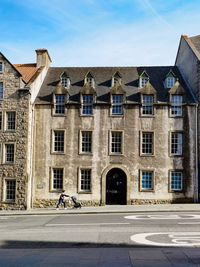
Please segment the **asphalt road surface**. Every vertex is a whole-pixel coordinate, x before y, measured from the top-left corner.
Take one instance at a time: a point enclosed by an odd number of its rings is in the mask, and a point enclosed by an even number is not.
[[[56,266],[108,267],[134,267],[159,266],[200,267],[200,213],[146,213],[144,214],[96,214],[91,215],[81,214],[77,215],[73,214],[66,215],[16,216],[0,216],[0,267],[47,266],[47,267]]]

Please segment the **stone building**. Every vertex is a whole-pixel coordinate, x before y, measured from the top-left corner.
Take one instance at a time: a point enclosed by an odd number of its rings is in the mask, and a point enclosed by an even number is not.
[[[196,131],[195,116],[196,104],[195,100],[177,67],[171,66],[167,67],[111,67],[73,68],[50,67],[43,84],[35,101],[35,137],[33,176],[33,203],[35,207],[54,204],[59,192],[64,189],[70,195],[76,194],[81,202],[86,205],[113,204],[155,203],[178,202],[191,202],[195,201],[194,190],[196,180],[195,135]]]
[[[191,92],[198,103],[200,103],[200,35],[189,37],[185,35],[181,36],[181,37],[177,55],[175,64],[179,69],[186,82],[190,87],[191,88]],[[197,131],[196,135],[198,146],[196,155],[198,158],[198,166],[196,166],[199,171],[200,165],[200,156],[199,158],[200,152],[200,109],[198,104],[197,116],[196,121],[196,126]],[[198,197],[200,200],[200,186],[198,186],[195,193],[199,195]],[[200,185],[200,174],[198,171],[198,175],[199,185]]]
[[[12,65],[9,61],[1,52],[0,55],[0,209],[22,209],[29,208],[31,203],[31,190],[30,190],[32,178],[32,155],[33,147],[32,140],[34,123],[33,120],[33,113],[34,108],[33,103],[48,69],[48,62],[44,61],[43,58],[49,58],[46,50],[40,49],[36,51],[37,55],[37,63],[29,64],[20,64]]]
[[[182,35],[176,61],[175,66],[143,67],[50,67],[51,59],[46,49],[36,49],[36,63],[26,64],[11,64],[4,55],[0,53],[0,209],[22,209],[36,207],[54,206],[60,192],[64,189],[70,195],[76,195],[83,205],[88,205],[152,203],[193,202],[198,201],[198,149],[200,141],[199,134],[199,109],[198,111],[200,78],[199,67],[200,40],[199,36],[190,38]]]

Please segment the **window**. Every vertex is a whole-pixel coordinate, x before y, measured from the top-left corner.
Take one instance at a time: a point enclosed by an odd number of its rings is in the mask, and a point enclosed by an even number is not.
[[[175,117],[178,116],[182,116],[182,96],[180,95],[171,95],[171,116]]]
[[[14,144],[5,144],[5,163],[14,163]]]
[[[1,101],[4,97],[4,93],[3,82],[0,82],[0,99]]]
[[[142,171],[141,174],[141,183],[140,181],[141,190],[145,190],[143,191],[148,190],[146,191],[150,190],[153,190],[154,185],[153,184],[153,171]]]
[[[82,131],[81,134],[81,152],[84,153],[91,153],[92,151],[92,132],[88,131]]]
[[[6,121],[7,119],[6,124],[6,130],[9,131],[14,131],[16,127],[16,112],[7,112],[6,115]]]
[[[58,168],[54,168],[53,171],[53,187],[52,185],[53,190],[62,190],[63,188],[63,169]]]
[[[0,62],[0,73],[3,73],[3,62]]]
[[[142,132],[142,151],[141,151],[143,155],[153,155],[153,138],[154,136],[152,132]]]
[[[152,95],[142,95],[142,115],[153,115],[154,113],[153,102],[154,104],[154,96]]]
[[[0,130],[2,130],[2,112],[0,112]]]
[[[8,179],[9,180],[5,180],[5,201],[10,202],[15,202],[16,192],[16,180]]]
[[[91,169],[81,169],[80,186],[80,191],[91,192]]]
[[[179,132],[172,132],[171,135],[171,155],[182,155],[182,140],[183,134]]]
[[[70,81],[69,77],[65,76],[67,75],[62,75],[64,76],[61,76],[61,85],[62,83],[63,87],[68,88],[70,87]]]
[[[113,131],[112,133],[111,131],[111,154],[122,154],[122,132],[117,131]]]
[[[172,88],[173,87],[175,82],[175,78],[172,76],[170,76],[166,78],[166,88]]]
[[[123,95],[112,95],[112,115],[122,115],[123,113]]]
[[[93,113],[93,95],[82,95],[82,115],[92,115]]]
[[[54,111],[56,115],[64,115],[65,113],[65,95],[55,95],[55,102]]]
[[[53,152],[62,153],[64,153],[64,131],[60,131],[60,130],[58,131],[54,131],[54,143]]]
[[[183,175],[181,171],[171,171],[170,174],[170,187],[171,191],[182,191],[183,189]]]
[[[140,80],[140,86],[141,88],[145,86],[149,80],[149,78],[147,77],[141,77]]]

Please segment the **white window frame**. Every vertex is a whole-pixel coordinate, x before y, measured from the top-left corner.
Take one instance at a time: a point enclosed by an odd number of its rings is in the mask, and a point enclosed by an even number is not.
[[[0,66],[2,66],[0,69],[0,74],[4,72],[4,64],[1,60],[0,62]]]
[[[155,150],[155,133],[151,131],[141,131],[140,138],[140,156],[154,156]],[[148,145],[147,141],[146,143],[143,143],[143,134],[151,134],[152,136],[151,141],[152,139],[151,147],[152,153],[143,152],[143,144],[146,145],[144,144]]]
[[[111,115],[114,116],[123,116],[124,112],[123,105],[123,96],[124,98],[123,94],[112,94],[111,97]],[[118,96],[120,96],[122,101],[120,102],[114,102],[114,98]],[[121,110],[121,112],[115,113],[113,111],[114,108],[120,108]]]
[[[81,116],[93,116],[93,108],[94,96],[91,94],[82,94],[81,97]],[[91,100],[93,101],[89,102],[84,100],[85,96],[87,99],[87,97],[91,97]],[[83,113],[86,111],[83,111],[88,109],[86,108],[91,109],[91,113]]]
[[[147,77],[141,76],[139,79],[139,84],[140,88],[142,88],[149,82],[149,78]]]
[[[95,82],[93,77],[91,76],[86,76],[85,81],[85,83],[89,86],[93,88],[95,87]]]
[[[80,142],[78,143],[80,144],[79,147],[79,153],[82,154],[87,154],[91,155],[93,151],[93,132],[89,130],[81,130],[79,134],[79,138]],[[90,136],[90,138],[91,142],[89,146],[91,147],[91,149],[87,151],[83,151],[83,147],[84,143],[87,148],[87,142],[88,140],[83,141],[83,135],[84,133],[88,133]],[[88,143],[89,145],[89,142]]]
[[[110,136],[110,140],[109,144],[110,142],[109,149],[110,150],[109,153],[111,155],[115,155],[113,156],[117,155],[115,156],[123,155],[124,153],[124,132],[122,131],[116,130],[112,130],[111,132],[110,130],[110,134],[109,138]],[[121,139],[120,152],[114,152],[112,151],[113,137],[112,139],[113,135],[112,134],[114,133],[119,133],[121,135]]]
[[[16,201],[17,186],[17,182],[16,179],[12,178],[5,178],[4,180],[4,184],[3,197],[3,201],[7,203],[15,203]],[[9,181],[15,181],[15,198],[13,199],[7,199],[7,182]]]
[[[2,84],[2,98],[1,95],[1,91],[0,92],[0,101],[4,99],[4,83],[2,82],[0,82],[0,84]],[[0,87],[0,89],[1,89],[1,85]]]
[[[81,167],[80,169],[79,167],[79,171],[78,174],[79,172],[78,183],[78,192],[81,193],[92,193],[92,168],[90,167]],[[82,171],[89,171],[90,173],[90,178],[89,189],[82,189]]]
[[[143,191],[146,192],[153,192],[154,190],[155,182],[154,178],[155,180],[155,177],[154,170],[148,170],[144,169],[146,170],[140,170],[140,191],[143,192]],[[147,188],[143,187],[142,183],[143,181],[143,173],[151,173],[152,176],[151,179],[152,177],[151,181],[152,187],[150,188],[151,187]]]
[[[166,78],[165,85],[166,83],[166,88],[170,89],[171,88],[174,86],[175,82],[175,77],[173,76],[169,76]]]
[[[53,129],[52,132],[52,153],[55,154],[65,154],[65,142],[66,144],[65,139],[66,141],[65,134],[66,136],[65,130],[61,129]],[[63,145],[63,151],[55,151],[55,133],[57,132],[63,132],[63,138],[64,136]]]
[[[65,173],[64,172],[64,168],[62,167],[52,167],[51,170],[51,175],[50,179],[51,177],[50,187],[50,191],[54,191],[59,192],[63,190],[64,188],[64,177]],[[54,188],[54,170],[62,170],[62,188]]]
[[[6,164],[12,165],[15,164],[15,151],[16,153],[15,149],[16,151],[15,144],[16,143],[10,142],[6,143],[4,143],[3,150],[3,163]],[[6,150],[6,146],[8,145],[13,145],[14,147],[13,157],[13,161],[6,161],[6,155],[7,157]]]
[[[183,154],[183,133],[181,132],[176,131],[174,132],[170,132],[170,155],[173,156],[182,156]]]
[[[169,188],[170,192],[183,192],[183,171],[181,170],[170,170],[169,184]],[[172,173],[176,173],[180,175],[181,181],[181,188],[172,188]]]
[[[175,95],[170,95],[170,116],[173,117],[181,117],[183,112],[183,97],[182,95],[178,95],[174,94]],[[174,112],[175,111],[177,112]]]
[[[60,81],[63,87],[67,89],[71,88],[70,87],[70,81],[69,77],[65,76],[61,76]]]
[[[154,95],[142,94],[141,96],[142,100],[141,98],[142,105],[141,110],[141,115],[145,117],[153,116],[154,114]],[[149,113],[145,113],[147,109],[148,112],[149,108],[150,107],[151,108],[150,110],[153,112]],[[148,98],[150,99],[151,97],[152,101],[146,101],[145,98],[147,99]]]
[[[66,100],[66,95],[64,94],[54,94],[54,109],[53,114],[56,116],[65,116],[66,114],[66,106],[65,108]],[[64,97],[64,102],[56,102],[57,96],[59,97],[60,96]],[[63,107],[64,111],[65,112],[61,113],[57,112],[56,113],[57,107],[60,107],[61,110]]]
[[[6,119],[5,124],[5,131],[10,132],[15,132],[16,130],[16,111],[11,111],[13,110],[9,111],[6,111],[5,114],[5,121]],[[9,113],[11,113],[15,114],[14,117],[15,119],[14,124],[14,128],[12,129],[8,129],[8,117]]]

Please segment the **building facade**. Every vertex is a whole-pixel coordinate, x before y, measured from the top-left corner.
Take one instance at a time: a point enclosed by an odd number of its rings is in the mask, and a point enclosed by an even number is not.
[[[70,195],[76,195],[83,205],[92,205],[160,203],[185,203],[198,201],[198,183],[199,125],[198,121],[199,83],[199,54],[200,41],[198,37],[188,38],[182,36],[176,60],[175,66],[155,67],[70,67],[50,67],[51,59],[46,49],[36,49],[36,63],[30,64],[11,64],[4,55],[0,53],[0,209],[26,209],[36,207],[43,207],[54,206],[60,193],[63,189]]]

